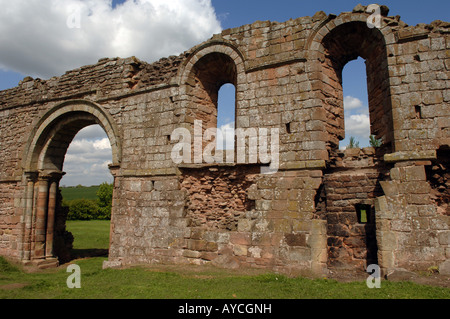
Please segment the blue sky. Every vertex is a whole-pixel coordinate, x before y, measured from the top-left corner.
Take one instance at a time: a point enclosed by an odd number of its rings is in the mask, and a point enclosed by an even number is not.
[[[83,65],[95,63],[101,57],[126,57],[134,55],[140,59],[151,62],[168,55],[178,54],[207,39],[222,29],[236,27],[259,20],[268,20],[281,22],[294,18],[313,15],[318,11],[337,14],[351,10],[359,3],[366,5],[371,2],[342,0],[338,1],[324,0],[307,1],[297,0],[211,0],[138,0],[134,1],[114,0],[16,0],[0,0],[0,90],[11,88],[27,75],[47,79]],[[89,127],[79,133],[68,152],[64,167],[67,174],[62,183],[67,185],[86,184],[99,184],[103,180],[112,180],[105,165],[112,159],[105,134],[97,127]],[[344,95],[346,99],[346,119],[353,125],[354,135],[358,136],[362,147],[367,144],[358,124],[367,123],[367,101],[365,67],[362,58],[347,64],[344,70]],[[400,1],[380,1],[390,8],[389,16],[401,15],[401,20],[408,24],[429,23],[435,20],[450,21],[450,1],[424,0]],[[234,91],[224,87],[219,96],[219,126],[230,124],[233,120],[232,111],[227,105],[233,104]],[[70,27],[70,22],[79,22],[79,28]],[[78,12],[80,21],[71,19]],[[153,5],[150,10],[149,3]]]

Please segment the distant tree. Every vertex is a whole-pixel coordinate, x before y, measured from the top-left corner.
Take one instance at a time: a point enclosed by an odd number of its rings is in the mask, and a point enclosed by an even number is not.
[[[380,147],[382,144],[382,139],[375,139],[377,138],[373,135],[371,135],[369,139],[370,145],[375,148]]]
[[[69,210],[67,218],[69,220],[87,220],[96,219],[98,214],[98,206],[95,200],[79,199],[74,199],[76,200],[63,201],[63,206],[68,206]]]
[[[111,217],[112,202],[113,188],[113,184],[110,184],[105,182],[101,184],[97,192],[97,196],[98,198],[97,202],[98,206],[98,214],[97,218],[100,219],[110,219]]]
[[[355,140],[355,138],[354,137],[350,137],[349,144],[347,147],[348,149],[353,148],[359,148],[359,142]]]

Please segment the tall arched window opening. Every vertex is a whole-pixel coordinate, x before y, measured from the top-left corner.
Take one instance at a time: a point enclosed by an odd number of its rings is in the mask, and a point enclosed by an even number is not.
[[[194,162],[195,164],[215,162],[218,163],[228,162],[226,163],[234,162],[234,130],[235,108],[235,91],[237,80],[237,71],[235,62],[227,55],[222,53],[214,52],[204,56],[197,61],[192,70],[192,80],[188,82],[191,86],[188,91],[193,98],[191,108],[188,112],[192,115],[197,125],[197,131],[193,134],[198,138],[200,134],[202,138],[202,145],[193,146]],[[212,135],[216,135],[214,141]],[[227,138],[223,138],[224,133]]]
[[[342,74],[343,87],[344,107],[345,131],[345,138],[339,142],[339,149],[344,149],[348,147],[365,147],[370,146],[369,137],[370,139],[370,121],[368,103],[367,89],[366,68],[364,59],[360,57],[358,59],[347,63],[344,67]]]
[[[225,84],[219,89],[218,100],[218,104],[217,123],[218,137],[216,140],[216,149],[221,150],[234,151],[235,147],[235,112],[236,90],[234,84]]]
[[[370,134],[380,143],[379,148],[385,153],[392,151],[393,133],[392,107],[389,88],[386,46],[381,32],[377,28],[369,29],[365,23],[356,21],[343,24],[335,28],[322,39],[324,53],[322,58],[323,104],[327,114],[327,130],[329,134],[329,151],[333,152],[337,149],[347,145],[342,141],[351,137],[347,135],[345,122],[344,109],[344,101],[347,96],[347,105],[346,111],[351,111],[351,105],[365,104],[364,97],[353,96],[367,92],[370,121]],[[367,123],[367,113],[363,116],[354,116],[353,120],[358,119],[361,127]],[[354,85],[358,93],[351,93],[343,92],[343,84],[346,91]],[[357,74],[366,74],[366,79],[361,75],[356,79],[353,73],[356,68]],[[354,99],[348,97],[357,97],[361,103]],[[352,114],[347,112],[349,120]],[[364,58],[365,67],[362,62]],[[362,141],[359,146],[363,146]]]

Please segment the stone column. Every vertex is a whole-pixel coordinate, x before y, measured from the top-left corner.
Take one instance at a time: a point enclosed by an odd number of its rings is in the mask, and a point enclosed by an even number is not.
[[[52,180],[50,181],[49,194],[48,204],[47,225],[46,233],[45,254],[46,258],[53,258],[53,240],[54,234],[55,216],[56,202],[57,198],[58,182],[60,181]]]
[[[48,207],[48,203],[49,181],[50,176],[46,175],[40,175],[38,182],[38,190],[36,206],[36,216],[34,236],[34,259],[41,259],[45,258],[45,250],[47,211]]]
[[[22,253],[22,260],[27,261],[31,260],[31,242],[32,226],[32,221],[34,206],[34,190],[37,177],[37,172],[25,172],[26,186],[25,200],[24,219],[24,231]]]

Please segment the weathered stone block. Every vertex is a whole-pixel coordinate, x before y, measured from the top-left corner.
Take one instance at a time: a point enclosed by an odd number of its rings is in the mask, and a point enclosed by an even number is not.
[[[428,194],[431,192],[431,188],[429,184],[427,182],[423,181],[411,181],[413,182],[409,182],[401,183],[399,184],[399,188],[401,192],[407,194],[407,193],[412,194]]]
[[[430,227],[431,229],[440,230],[449,230],[450,228],[450,216],[444,216],[441,215],[437,216],[430,218]]]
[[[311,251],[309,248],[293,247],[289,247],[286,251],[279,253],[285,258],[288,260],[296,262],[303,262],[310,261],[311,259]]]
[[[250,234],[248,233],[234,233],[234,232],[230,234],[230,243],[236,245],[251,245],[252,243],[252,238]]]
[[[421,205],[425,205],[430,204],[430,194],[407,194],[406,197],[408,203],[410,204]]]
[[[406,167],[404,168],[405,174],[405,180],[408,181],[425,181],[426,179],[425,169],[424,166],[415,166],[411,167]]]
[[[450,259],[447,260],[439,265],[439,274],[448,276],[449,274],[450,276]]]
[[[308,219],[304,220],[303,219],[299,220],[292,220],[292,230],[293,232],[297,232],[301,231],[306,232],[310,231],[312,226],[312,220]]]
[[[391,229],[392,231],[409,232],[412,230],[411,222],[407,220],[395,220],[391,221]]]
[[[438,233],[438,238],[440,246],[441,245],[450,245],[450,230],[446,230]]]
[[[382,188],[385,195],[390,197],[395,196],[397,196],[399,193],[398,183],[391,181],[380,181],[380,184]],[[379,209],[381,209],[380,207]]]
[[[292,229],[290,220],[284,219],[274,219],[270,221],[269,229],[275,232],[286,233],[290,233]]]
[[[240,245],[234,245],[233,248],[233,252],[235,256],[247,256],[248,252],[248,246]]]
[[[395,235],[392,231],[377,231],[377,240],[379,247],[380,250],[389,251],[391,251],[397,248],[397,239]]]
[[[242,219],[238,221],[238,231],[241,232],[251,232],[256,222],[253,220],[246,219]]]
[[[306,246],[307,238],[306,234],[302,233],[295,234],[291,233],[292,234],[285,234],[285,240],[288,246]]]

